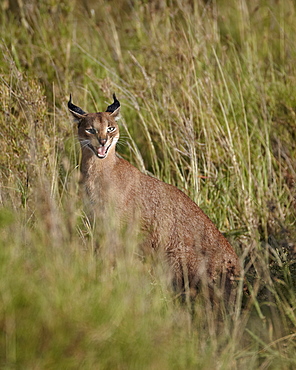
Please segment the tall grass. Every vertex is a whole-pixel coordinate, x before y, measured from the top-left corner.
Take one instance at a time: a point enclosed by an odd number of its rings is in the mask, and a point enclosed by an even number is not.
[[[295,69],[295,5],[293,1],[159,1],[33,1],[1,3],[0,116],[1,127],[0,254],[0,367],[7,368],[121,368],[289,369],[296,366],[296,345],[295,180],[296,176]],[[241,293],[231,315],[210,306],[199,297],[196,302],[194,316],[174,295],[161,265],[138,257],[136,240],[127,233],[123,235],[115,232],[110,219],[105,226],[93,224],[84,212],[79,190],[79,147],[66,108],[69,93],[73,94],[74,102],[87,111],[102,111],[109,103],[114,91],[122,104],[121,139],[117,151],[141,170],[179,187],[195,200],[229,239],[241,258],[250,292],[243,305]]]

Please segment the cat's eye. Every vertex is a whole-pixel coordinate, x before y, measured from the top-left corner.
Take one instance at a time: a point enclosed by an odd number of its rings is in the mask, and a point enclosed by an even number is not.
[[[108,127],[107,128],[107,132],[110,133],[115,131],[116,129],[116,127],[110,127],[112,126]]]
[[[90,134],[96,134],[97,130],[93,128],[88,128],[90,129],[86,129],[85,131]]]

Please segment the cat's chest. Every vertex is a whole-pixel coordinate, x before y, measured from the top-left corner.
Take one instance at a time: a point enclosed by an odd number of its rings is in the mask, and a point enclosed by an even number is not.
[[[90,176],[86,174],[83,178],[82,182],[85,189],[87,195],[90,199],[92,204],[101,206],[126,206],[126,200],[128,199],[132,201],[131,186],[121,178],[119,178],[113,174],[107,174],[97,173],[94,175]]]

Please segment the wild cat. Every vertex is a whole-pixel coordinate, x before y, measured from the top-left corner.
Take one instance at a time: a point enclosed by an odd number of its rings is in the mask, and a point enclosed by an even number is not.
[[[145,250],[162,251],[170,267],[175,288],[180,291],[184,291],[186,284],[193,297],[200,285],[205,283],[211,289],[223,282],[223,289],[229,294],[235,281],[240,274],[240,265],[237,255],[229,243],[205,214],[186,194],[175,187],[143,173],[124,159],[116,155],[116,144],[120,136],[118,123],[120,108],[120,104],[114,93],[114,102],[108,106],[106,112],[88,113],[73,104],[70,96],[68,107],[78,126],[78,136],[81,146],[82,154],[81,165],[82,183],[91,202],[94,213],[101,216],[105,214],[106,206],[112,206],[117,216],[127,223],[133,223],[137,217],[144,240]]]

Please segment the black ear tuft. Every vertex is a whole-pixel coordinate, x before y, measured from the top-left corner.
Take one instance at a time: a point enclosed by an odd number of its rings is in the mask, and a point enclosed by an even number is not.
[[[72,96],[70,93],[70,98],[68,102],[68,109],[69,109],[71,113],[75,115],[75,113],[79,115],[83,115],[87,113],[85,112],[80,108],[79,107],[74,105],[73,103],[72,105]]]
[[[108,112],[112,113],[117,109],[120,107],[120,103],[117,99],[115,93],[113,95],[114,102],[110,105],[107,108],[106,112]]]

